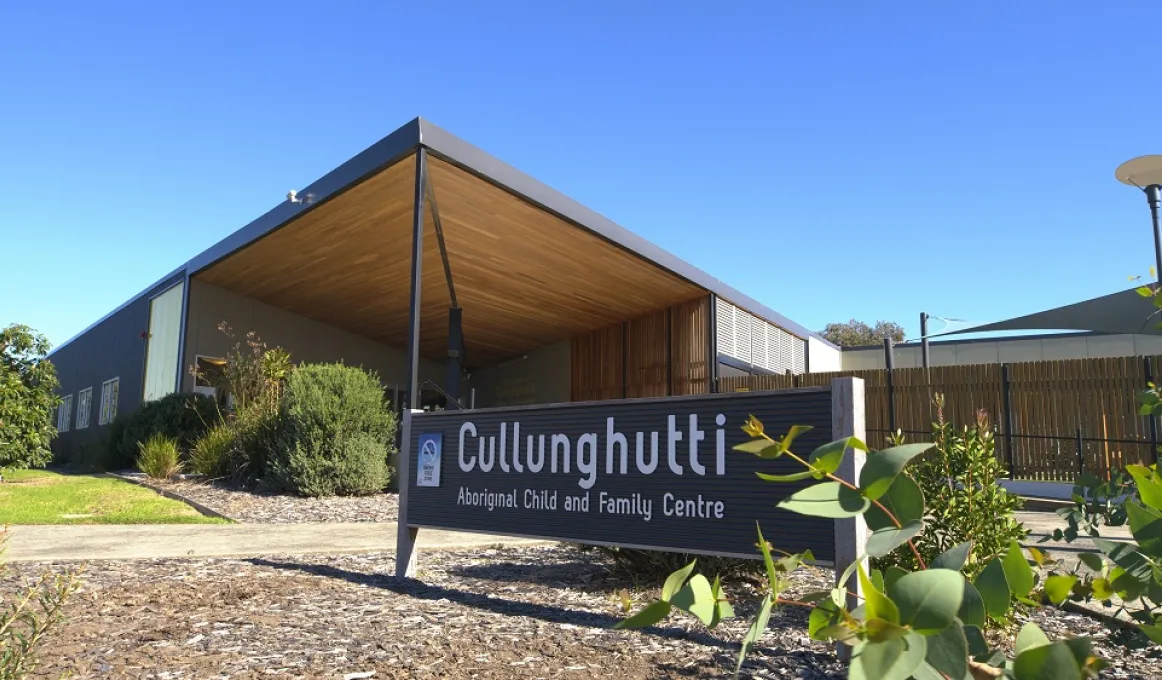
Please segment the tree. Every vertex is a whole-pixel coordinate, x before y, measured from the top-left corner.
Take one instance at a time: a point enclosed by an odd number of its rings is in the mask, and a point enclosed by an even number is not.
[[[853,319],[844,323],[831,323],[826,326],[822,334],[824,338],[833,343],[842,347],[849,347],[868,346],[881,344],[885,337],[890,337],[894,343],[902,342],[905,338],[905,333],[902,326],[893,322],[879,320],[871,327],[867,323]]]
[[[50,442],[57,433],[53,420],[54,411],[60,400],[56,393],[59,384],[54,365],[45,359],[49,346],[47,338],[27,326],[14,324],[0,330],[0,468],[11,467],[21,468],[46,466],[51,460]]]

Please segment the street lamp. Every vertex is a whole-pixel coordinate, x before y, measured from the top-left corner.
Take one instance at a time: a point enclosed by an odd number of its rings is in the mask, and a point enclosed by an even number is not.
[[[1155,275],[1162,278],[1162,230],[1159,223],[1159,209],[1162,202],[1162,155],[1145,155],[1126,161],[1115,170],[1115,176],[1120,182],[1142,189],[1145,193],[1151,212],[1153,226],[1156,263]]]

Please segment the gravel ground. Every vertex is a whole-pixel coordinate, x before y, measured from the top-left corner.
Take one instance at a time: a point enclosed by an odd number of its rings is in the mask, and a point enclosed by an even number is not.
[[[338,677],[373,672],[372,678],[576,678],[617,676],[627,680],[651,678],[728,677],[746,624],[756,605],[755,590],[736,580],[727,585],[740,617],[709,633],[683,616],[674,616],[650,633],[609,630],[621,616],[616,592],[629,587],[639,605],[654,595],[612,575],[597,555],[564,546],[423,553],[419,581],[400,584],[390,578],[392,554],[234,559],[162,560],[93,563],[86,567],[86,585],[69,606],[70,623],[47,642],[48,657],[38,676],[172,678]],[[844,678],[831,647],[806,637],[806,610],[792,607],[777,611],[745,669],[744,678]],[[1103,678],[1161,678],[1162,662],[1155,649],[1134,648],[1093,619],[1050,609],[1033,614],[1050,635],[1088,634],[1098,638],[1097,653],[1113,663]],[[790,597],[827,586],[833,572],[813,569],[797,573]],[[19,564],[0,586],[43,569],[46,565]]]
[[[355,497],[308,498],[265,491],[242,490],[218,483],[186,481],[158,482],[139,476],[138,480],[168,491],[205,506],[225,516],[242,523],[271,524],[374,522],[395,522],[398,516],[398,496],[394,492]]]

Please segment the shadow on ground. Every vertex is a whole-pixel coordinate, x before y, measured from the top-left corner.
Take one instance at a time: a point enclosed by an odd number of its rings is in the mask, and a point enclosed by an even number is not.
[[[262,558],[247,559],[250,564],[285,571],[294,571],[346,581],[361,586],[378,588],[398,594],[423,600],[446,600],[465,606],[502,615],[528,617],[551,623],[605,629],[611,629],[622,618],[604,614],[550,605],[522,602],[425,583],[412,579],[399,579],[382,574],[368,574],[325,565],[278,561]],[[686,630],[674,627],[653,626],[643,631],[665,638],[687,640],[717,650],[703,667],[671,668],[671,672],[698,677],[704,676],[709,668],[733,667],[741,644],[713,636],[703,629]],[[776,661],[770,668],[786,669],[786,661],[796,660],[798,664],[825,666],[835,663],[832,655],[758,646],[753,648],[747,664],[748,668],[759,670]],[[518,568],[514,565],[512,581],[552,586],[553,581],[534,578],[538,572],[550,572],[556,575],[564,574],[568,568],[580,566],[593,571],[595,577],[604,573],[599,565],[583,563],[564,563],[560,565]],[[784,609],[775,611],[770,620],[770,628],[796,628],[805,631],[807,614]],[[738,607],[740,616],[745,616],[751,608],[744,605]]]

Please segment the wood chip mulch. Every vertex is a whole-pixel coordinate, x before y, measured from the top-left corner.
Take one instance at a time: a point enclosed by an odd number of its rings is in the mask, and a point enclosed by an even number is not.
[[[629,587],[638,607],[658,591],[640,589],[612,574],[598,555],[566,546],[421,553],[419,580],[400,583],[391,578],[392,554],[231,559],[157,560],[92,563],[86,566],[85,585],[68,607],[69,623],[46,642],[46,662],[37,677],[179,678],[479,678],[483,679],[615,677],[619,679],[730,677],[738,647],[758,599],[751,585],[734,578],[727,587],[740,616],[710,632],[680,614],[649,632],[610,630],[621,617],[617,591]],[[778,610],[744,669],[743,677],[825,679],[845,677],[829,645],[807,639],[807,610],[791,607]],[[1160,678],[1162,666],[1155,648],[1134,648],[1092,619],[1047,608],[1034,616],[1050,635],[1087,634],[1098,637],[1097,652],[1112,663],[1103,678]],[[826,569],[798,571],[789,597],[826,587],[834,575]],[[62,569],[65,565],[17,564],[0,584],[2,589],[45,568]]]
[[[634,586],[611,575],[596,555],[566,547],[423,553],[419,580],[401,584],[391,579],[391,554],[250,559],[152,560],[87,564],[85,586],[68,607],[69,624],[46,642],[47,657],[37,677],[60,677],[193,678],[301,677],[306,678],[365,678],[568,678],[615,677],[622,679],[712,677],[729,675],[747,621],[734,620],[709,633],[685,617],[674,616],[653,633],[610,630],[621,617],[617,590]],[[773,615],[770,628],[748,666],[746,677],[840,678],[841,668],[828,645],[809,641],[806,634],[806,611],[789,608]],[[803,574],[795,590],[803,593],[825,586],[831,572],[815,570]],[[752,614],[756,602],[736,585],[740,616]],[[47,565],[17,564],[8,580],[35,574]],[[657,591],[634,594],[638,607]]]
[[[188,481],[160,482],[139,477],[138,481],[160,488],[197,503],[238,522],[263,524],[334,523],[395,522],[398,516],[398,497],[396,493],[384,493],[365,496],[345,497],[309,498],[258,490],[244,490],[221,483]]]

